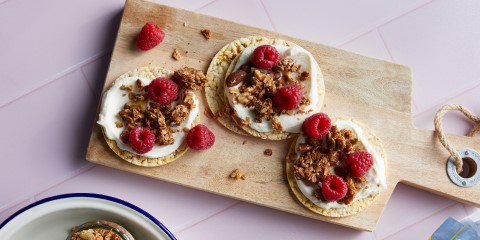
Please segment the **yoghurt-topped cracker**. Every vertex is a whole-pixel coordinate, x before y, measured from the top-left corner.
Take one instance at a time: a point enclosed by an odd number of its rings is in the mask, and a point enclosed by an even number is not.
[[[377,137],[354,121],[347,119],[336,119],[331,121],[326,114],[318,113],[306,119],[302,126],[303,133],[294,142],[287,157],[287,173],[289,184],[296,197],[311,210],[323,215],[335,217],[347,216],[359,212],[368,206],[378,194],[387,188],[386,171],[385,161],[382,147]]]
[[[143,67],[129,72],[117,78],[110,88],[104,93],[98,120],[98,124],[102,126],[104,136],[108,144],[117,155],[126,160],[137,165],[146,166],[159,166],[175,160],[183,154],[187,149],[186,139],[188,130],[194,128],[199,114],[199,102],[194,90],[200,88],[207,80],[201,71],[185,67],[174,72],[163,68]],[[208,129],[198,134],[209,134],[211,140],[213,134]],[[196,142],[191,140],[188,146],[193,146]],[[206,146],[212,147],[214,139]]]
[[[207,77],[218,90],[215,92],[216,96],[209,94],[210,88],[206,88],[208,101],[213,113],[219,115],[219,121],[228,128],[238,133],[244,133],[266,139],[279,140],[288,138],[300,132],[300,128],[303,120],[322,108],[324,96],[324,83],[320,68],[312,54],[303,48],[293,43],[279,39],[270,39],[262,37],[251,37],[233,42],[220,51],[211,63]],[[225,63],[229,63],[228,68],[217,64],[216,59],[225,58],[221,53],[227,54]],[[213,103],[213,97],[221,103]],[[234,46],[238,47],[235,49],[228,49]],[[228,56],[229,52],[237,52]]]

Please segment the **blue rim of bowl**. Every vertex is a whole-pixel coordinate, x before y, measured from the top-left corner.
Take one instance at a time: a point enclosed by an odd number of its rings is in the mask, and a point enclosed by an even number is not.
[[[12,220],[19,215],[28,210],[39,205],[52,201],[68,198],[84,197],[95,198],[101,199],[114,202],[123,205],[132,209],[140,213],[152,221],[156,225],[163,230],[165,234],[173,240],[177,240],[170,231],[158,220],[150,214],[144,210],[126,201],[110,196],[101,194],[91,193],[68,193],[66,194],[62,194],[49,197],[43,199],[35,202],[19,210],[13,214],[0,224],[0,229],[1,229]]]

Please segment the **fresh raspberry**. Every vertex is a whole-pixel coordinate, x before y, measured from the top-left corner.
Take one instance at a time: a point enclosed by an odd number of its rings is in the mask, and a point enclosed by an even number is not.
[[[275,47],[274,47],[270,45],[261,45],[254,50],[253,55],[253,62],[258,68],[265,69],[270,69],[275,66],[278,62],[279,58],[279,54]]]
[[[169,79],[163,78],[156,78],[149,84],[147,90],[147,94],[148,98],[160,104],[165,105],[169,104],[175,100],[178,96],[178,86],[176,83]]]
[[[132,148],[136,153],[143,154],[149,151],[153,148],[155,141],[155,135],[148,128],[144,128],[140,126],[136,126],[136,127],[130,130],[129,138],[130,144]]]
[[[317,113],[305,119],[302,125],[302,129],[305,134],[314,139],[316,139],[323,138],[328,132],[331,126],[331,121],[327,114],[323,113]]]
[[[149,22],[147,22],[143,27],[140,32],[137,39],[137,48],[141,50],[145,51],[149,50],[153,48],[163,41],[165,34],[159,27]]]
[[[336,175],[329,175],[325,177],[325,178],[322,182],[322,186],[321,190],[324,197],[327,201],[337,201],[345,197],[346,194],[348,189],[346,184],[344,180],[340,177]]]
[[[302,99],[302,89],[300,86],[296,85],[289,85],[279,89],[274,93],[273,98],[273,105],[279,108],[286,110],[291,110],[297,108]]]
[[[365,175],[368,170],[372,167],[373,163],[373,159],[371,154],[365,151],[356,151],[348,156],[346,163],[348,167],[350,176],[354,177],[355,178],[359,178]]]
[[[186,142],[187,140],[187,144],[191,149],[198,150],[204,150],[209,148],[212,147],[215,141],[215,136],[205,125],[199,124],[193,128],[188,131]]]

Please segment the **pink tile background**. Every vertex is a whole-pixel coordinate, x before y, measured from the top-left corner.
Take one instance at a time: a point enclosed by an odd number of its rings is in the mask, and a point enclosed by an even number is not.
[[[0,89],[0,145],[2,155],[0,173],[0,223],[17,210],[37,200],[53,195],[70,192],[97,192],[121,198],[142,207],[160,220],[180,239],[425,239],[449,216],[459,219],[478,212],[478,208],[465,205],[401,184],[397,186],[374,232],[362,232],[301,217],[152,179],[91,164],[85,160],[84,155],[110,56],[124,0],[84,0],[64,1],[0,0],[0,79],[4,85]],[[433,118],[437,108],[446,103],[460,103],[480,115],[479,93],[480,89],[480,27],[480,1],[412,0],[398,2],[366,0],[317,1],[301,0],[297,1],[249,0],[245,1],[219,0],[154,0],[156,2],[278,32],[409,66],[413,73],[413,122],[418,128],[433,129]],[[457,113],[448,113],[443,120],[446,132],[465,134],[473,124]]]

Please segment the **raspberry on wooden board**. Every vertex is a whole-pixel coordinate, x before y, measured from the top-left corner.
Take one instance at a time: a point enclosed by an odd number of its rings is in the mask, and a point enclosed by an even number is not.
[[[147,22],[142,28],[138,36],[137,41],[137,48],[144,51],[150,50],[162,42],[164,38],[165,34],[159,27],[154,24],[150,22]]]

